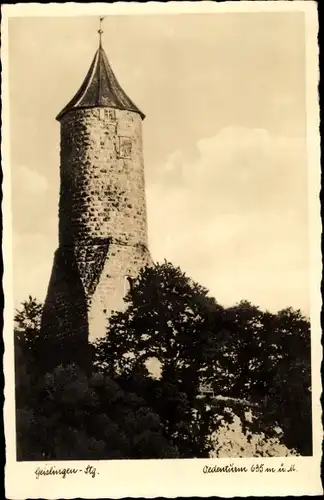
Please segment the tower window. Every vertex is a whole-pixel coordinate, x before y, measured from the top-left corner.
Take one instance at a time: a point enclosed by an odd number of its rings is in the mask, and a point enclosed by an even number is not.
[[[132,147],[132,143],[131,138],[122,136],[120,136],[119,139],[119,158],[124,158],[126,159],[131,157]]]
[[[104,116],[104,111],[106,111],[102,108],[99,108],[99,119],[102,120],[103,120],[105,115]]]
[[[111,121],[115,121],[116,119],[116,111],[113,109],[105,109],[105,119]]]
[[[126,296],[127,293],[132,290],[133,282],[133,278],[130,276],[125,276],[124,279],[124,295]]]

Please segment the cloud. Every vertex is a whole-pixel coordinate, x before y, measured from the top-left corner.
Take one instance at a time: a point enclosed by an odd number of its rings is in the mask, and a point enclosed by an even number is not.
[[[21,190],[25,191],[26,195],[27,193],[35,195],[42,194],[46,192],[48,188],[48,183],[47,179],[36,171],[24,165],[20,165],[15,170],[15,174],[16,180],[15,185],[19,185]]]
[[[277,309],[290,305],[307,309],[308,270],[307,237],[307,175],[303,140],[280,137],[271,137],[266,130],[235,127],[223,128],[215,137],[201,139],[197,143],[198,156],[191,161],[186,160],[180,151],[173,152],[157,170],[156,176],[147,187],[149,236],[153,258],[160,260],[166,258],[179,265],[196,280],[207,286],[220,302],[232,303],[242,299],[248,299],[266,308]]]
[[[147,186],[148,217],[150,249],[155,260],[168,259],[188,273],[191,277],[207,287],[220,303],[228,306],[244,298],[265,308],[276,310],[291,305],[308,311],[308,245],[307,202],[307,175],[303,140],[272,137],[264,130],[229,127],[221,130],[216,136],[200,139],[196,145],[197,154],[189,158],[186,152],[176,151],[157,167]],[[28,220],[21,231],[15,225],[14,246],[14,280],[15,300],[21,301],[30,293],[44,299],[57,243],[57,214],[46,215],[48,182],[41,175],[26,167],[19,167],[20,183],[15,183],[19,190],[20,205],[16,206],[21,221],[24,212]],[[35,217],[30,216],[34,208]],[[39,201],[44,198],[44,205]]]
[[[271,209],[275,207],[291,206],[295,208],[294,202],[301,203],[305,197],[305,183],[307,176],[305,165],[305,142],[300,139],[280,137],[271,137],[265,129],[247,129],[243,127],[226,127],[215,136],[202,139],[197,142],[198,157],[193,162],[186,161],[180,151],[175,152],[168,157],[164,165],[159,167],[158,171],[160,175],[158,181],[172,190],[181,187],[196,191],[192,202],[200,201],[200,196],[204,196],[205,202],[211,203],[218,208],[218,212],[229,212],[239,210],[260,210],[267,207]]]

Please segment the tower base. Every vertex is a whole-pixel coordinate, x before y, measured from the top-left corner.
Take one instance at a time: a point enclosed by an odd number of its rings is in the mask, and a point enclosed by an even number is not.
[[[55,252],[54,262],[43,313],[41,331],[44,338],[55,339],[59,345],[74,345],[81,352],[88,343],[104,337],[107,331],[109,317],[115,311],[122,311],[126,306],[124,299],[129,287],[129,278],[136,278],[142,268],[153,263],[148,250],[144,245],[127,245],[117,241],[102,240],[91,244],[87,242],[75,244],[68,247],[61,247]],[[76,352],[69,354],[75,359]]]

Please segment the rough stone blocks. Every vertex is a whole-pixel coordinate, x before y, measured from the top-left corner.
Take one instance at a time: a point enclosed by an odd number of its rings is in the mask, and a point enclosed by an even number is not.
[[[74,335],[93,340],[105,334],[108,318],[113,310],[121,310],[124,306],[123,298],[127,290],[127,277],[136,277],[141,268],[151,263],[148,247],[144,171],[142,147],[141,118],[136,112],[107,108],[93,108],[73,110],[65,115],[61,123],[61,162],[60,169],[61,183],[59,209],[59,248],[55,254],[52,274],[44,309],[42,328],[44,332],[64,337]]]

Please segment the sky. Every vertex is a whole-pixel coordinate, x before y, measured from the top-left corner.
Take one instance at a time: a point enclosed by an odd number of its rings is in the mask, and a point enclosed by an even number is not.
[[[103,44],[113,69],[124,90],[146,115],[143,125],[143,135],[150,252],[155,261],[169,260],[209,290],[219,303],[228,306],[244,299],[272,312],[290,306],[309,312],[308,207],[305,91],[304,13],[286,13],[253,13],[107,16],[104,21]],[[13,238],[13,280],[15,306],[30,295],[44,301],[58,239],[59,148],[60,129],[54,118],[74,95],[86,74],[98,45],[98,17],[13,18],[9,20],[10,151],[12,188]]]

